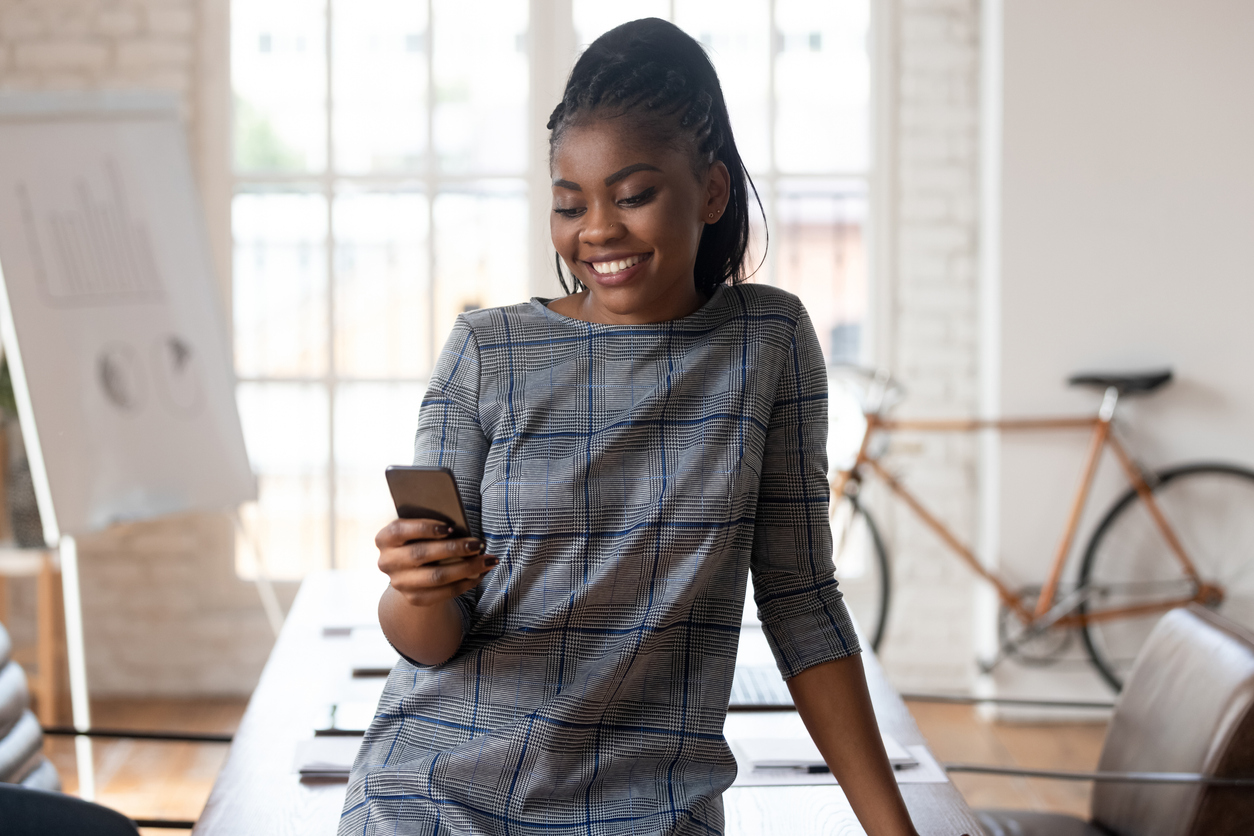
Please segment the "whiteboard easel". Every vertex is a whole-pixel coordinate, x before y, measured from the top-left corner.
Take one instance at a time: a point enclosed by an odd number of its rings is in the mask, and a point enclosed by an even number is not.
[[[122,523],[182,512],[231,510],[257,496],[235,404],[231,355],[176,98],[159,93],[0,94],[0,325],[46,541],[60,549],[74,727],[87,732],[90,722],[76,536]],[[90,737],[77,736],[76,745],[81,796],[94,797]]]

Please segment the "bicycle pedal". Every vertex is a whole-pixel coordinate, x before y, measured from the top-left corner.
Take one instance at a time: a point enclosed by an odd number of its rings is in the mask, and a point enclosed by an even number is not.
[[[1002,655],[990,661],[983,659],[977,657],[976,661],[977,667],[981,674],[987,675],[993,672],[1007,657]]]

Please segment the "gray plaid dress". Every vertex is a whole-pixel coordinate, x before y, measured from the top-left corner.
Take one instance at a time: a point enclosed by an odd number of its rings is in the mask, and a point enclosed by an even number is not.
[[[563,317],[538,301],[461,315],[437,363],[420,411],[414,462],[453,469],[471,522],[501,561],[480,587],[459,599],[467,633],[455,657],[433,668],[401,660],[394,670],[354,764],[339,834],[715,834],[723,832],[722,792],[733,782],[737,767],[722,732],[733,676],[747,575],[752,570],[759,615],[783,677],[859,650],[833,571],[826,477],[826,375],[814,329],[797,297],[766,285],[721,286],[700,310],[680,320],[648,325],[593,324]]]

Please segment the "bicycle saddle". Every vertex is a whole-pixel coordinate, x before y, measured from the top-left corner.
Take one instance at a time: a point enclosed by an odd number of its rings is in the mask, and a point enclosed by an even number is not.
[[[1073,375],[1068,379],[1068,384],[1074,386],[1084,386],[1098,388],[1103,390],[1114,387],[1120,395],[1147,393],[1159,388],[1172,380],[1173,374],[1170,369],[1149,372],[1121,374],[1107,373],[1081,373]]]

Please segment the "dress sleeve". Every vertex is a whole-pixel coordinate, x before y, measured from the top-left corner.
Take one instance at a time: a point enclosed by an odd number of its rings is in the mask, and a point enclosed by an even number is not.
[[[834,576],[831,532],[828,515],[829,496],[826,447],[828,409],[826,369],[809,315],[802,308],[783,366],[766,439],[760,483],[751,565],[759,618],[782,675],[786,680],[814,665],[858,653],[861,649]]]
[[[481,484],[489,445],[479,418],[480,353],[478,343],[472,329],[463,316],[459,315],[448,339],[438,358],[421,405],[414,447],[414,464],[445,467],[453,471],[471,531],[482,537],[482,511]],[[462,613],[463,633],[470,630],[481,587],[476,587],[457,598],[456,602]]]

